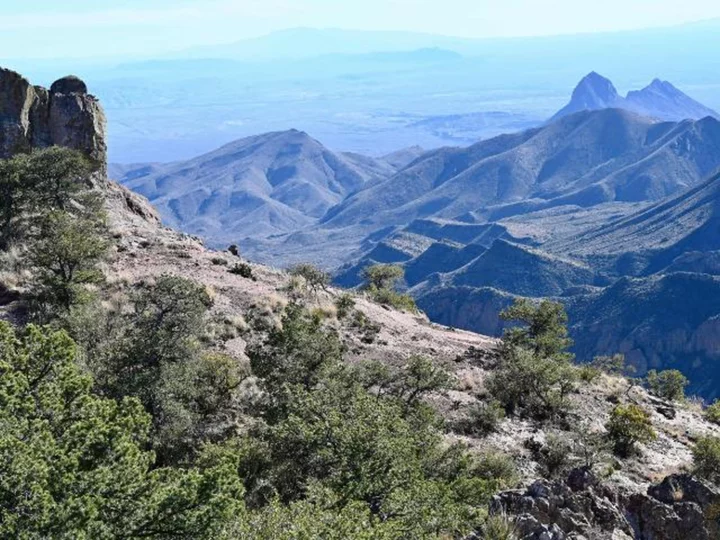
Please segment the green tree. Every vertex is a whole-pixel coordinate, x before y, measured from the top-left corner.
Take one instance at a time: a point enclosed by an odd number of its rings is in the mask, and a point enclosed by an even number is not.
[[[307,287],[313,294],[317,294],[321,291],[326,291],[331,281],[329,274],[313,265],[308,263],[302,263],[292,267],[289,271],[290,275],[304,279]]]
[[[689,383],[688,379],[678,370],[665,370],[658,373],[656,370],[651,370],[647,374],[646,379],[648,386],[653,393],[661,398],[675,401],[684,399],[684,392],[685,388]]]
[[[535,304],[526,299],[521,299],[501,314],[503,319],[521,323],[505,331],[500,349],[500,362],[487,381],[487,387],[493,397],[503,404],[508,412],[513,412],[520,408],[523,412],[539,419],[552,418],[564,412],[569,406],[569,396],[575,388],[579,373],[571,361],[574,356],[565,350],[573,343],[567,336],[566,315],[561,305],[548,301]]]
[[[706,436],[699,439],[693,448],[693,456],[694,470],[697,475],[716,484],[720,484],[720,438],[713,436]]]
[[[404,269],[398,265],[380,264],[374,264],[362,270],[361,276],[366,282],[366,288],[373,287],[380,290],[384,289],[389,290],[393,289],[399,281],[403,279],[404,275]]]
[[[35,271],[31,294],[35,303],[40,320],[47,320],[59,312],[66,312],[74,305],[87,300],[88,296],[87,285],[101,282],[104,276],[98,265],[107,256],[109,245],[107,238],[107,231],[104,221],[96,216],[89,217],[77,216],[61,211],[54,211],[43,220],[40,239],[33,245],[29,260]]]
[[[705,418],[709,421],[716,424],[720,424],[720,400],[716,400],[709,406],[707,408],[704,413]]]
[[[109,538],[154,536],[159,538],[184,537],[213,538],[242,510],[242,487],[233,462],[216,460],[201,467],[185,470],[153,469],[154,455],[144,449],[151,420],[136,399],[125,399],[119,402],[93,395],[91,378],[81,373],[75,362],[75,346],[67,334],[29,326],[23,335],[17,336],[8,323],[0,322],[0,452],[3,471],[0,480],[0,536],[7,538]]]
[[[623,457],[631,455],[636,449],[636,443],[646,443],[655,440],[657,436],[653,428],[649,413],[638,405],[630,404],[628,405],[617,405],[612,411],[606,426],[608,438],[613,445],[615,453]]]

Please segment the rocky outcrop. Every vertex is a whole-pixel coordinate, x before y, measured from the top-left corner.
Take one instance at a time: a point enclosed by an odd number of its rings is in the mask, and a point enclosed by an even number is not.
[[[521,540],[619,539],[655,540],[708,540],[720,537],[716,515],[720,499],[720,492],[687,474],[671,475],[657,485],[649,487],[646,493],[625,494],[616,488],[604,485],[586,467],[572,471],[565,481],[538,480],[525,491],[507,491],[496,496],[490,506],[493,513],[505,513],[514,520]]]
[[[84,82],[73,76],[65,77],[53,83],[50,89],[32,85],[18,73],[5,69],[0,69],[0,159],[9,157],[15,153],[29,151],[34,148],[44,148],[56,145],[80,150],[102,170],[106,170],[107,153],[106,134],[106,118],[97,98],[89,94]]]

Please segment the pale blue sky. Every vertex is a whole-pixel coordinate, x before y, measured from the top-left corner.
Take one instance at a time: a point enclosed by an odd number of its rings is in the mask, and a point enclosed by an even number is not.
[[[0,0],[0,57],[10,58],[71,56],[76,57],[142,55],[150,56],[193,46],[236,41],[291,27],[330,27],[369,30],[405,30],[468,37],[525,36],[609,31],[671,25],[705,19],[720,17],[720,3],[716,0],[591,0],[191,0],[63,0]]]

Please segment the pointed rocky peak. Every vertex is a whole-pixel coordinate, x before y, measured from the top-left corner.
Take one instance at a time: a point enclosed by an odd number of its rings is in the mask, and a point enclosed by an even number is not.
[[[601,109],[621,106],[623,100],[610,80],[593,71],[584,77],[574,89],[570,102],[551,119],[556,120],[568,115],[587,110],[597,110]]]
[[[697,120],[710,116],[719,118],[718,113],[698,102],[668,82],[656,78],[647,86],[641,90],[629,92],[626,99],[627,107],[638,113],[663,120],[678,121],[689,119]]]
[[[582,105],[587,109],[594,109],[605,108],[612,105],[618,99],[619,95],[613,83],[608,79],[593,71],[582,79],[573,92],[571,103],[575,102]]]

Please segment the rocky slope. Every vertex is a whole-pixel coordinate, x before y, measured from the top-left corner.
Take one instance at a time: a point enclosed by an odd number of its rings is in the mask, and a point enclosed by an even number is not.
[[[168,273],[186,277],[203,284],[213,299],[212,318],[220,328],[215,345],[245,363],[245,347],[261,328],[278,324],[280,312],[291,299],[325,312],[326,324],[338,330],[345,344],[347,361],[374,359],[389,363],[404,363],[412,354],[422,354],[445,366],[453,375],[453,389],[433,396],[431,403],[443,413],[452,429],[446,434],[449,440],[462,440],[472,449],[502,451],[510,455],[519,468],[518,490],[499,494],[491,509],[516,517],[523,540],[537,538],[602,538],[601,534],[648,539],[665,538],[690,540],[710,538],[713,525],[697,518],[717,500],[716,491],[686,476],[672,476],[658,484],[664,478],[690,465],[693,441],[706,434],[720,435],[720,428],[703,420],[697,407],[689,403],[668,403],[653,397],[623,379],[602,375],[595,381],[578,387],[571,397],[572,404],[567,421],[554,425],[517,417],[502,419],[496,432],[486,437],[468,434],[459,427],[471,408],[485,398],[485,381],[496,367],[496,340],[470,332],[460,331],[430,323],[424,316],[398,312],[375,304],[359,293],[354,295],[356,316],[342,320],[333,315],[331,305],[341,291],[331,288],[314,296],[296,288],[286,272],[251,263],[252,278],[229,272],[230,265],[240,262],[234,253],[206,249],[198,238],[164,227],[147,200],[108,180],[96,185],[105,193],[114,248],[105,270],[108,279],[104,292],[111,296]],[[648,410],[659,438],[641,447],[639,454],[620,463],[603,456],[602,481],[588,473],[572,473],[567,482],[534,481],[544,474],[541,456],[551,437],[559,434],[571,439],[579,433],[602,433],[610,412],[616,403],[635,403]],[[17,300],[17,293],[3,283],[0,298],[10,311]]]

